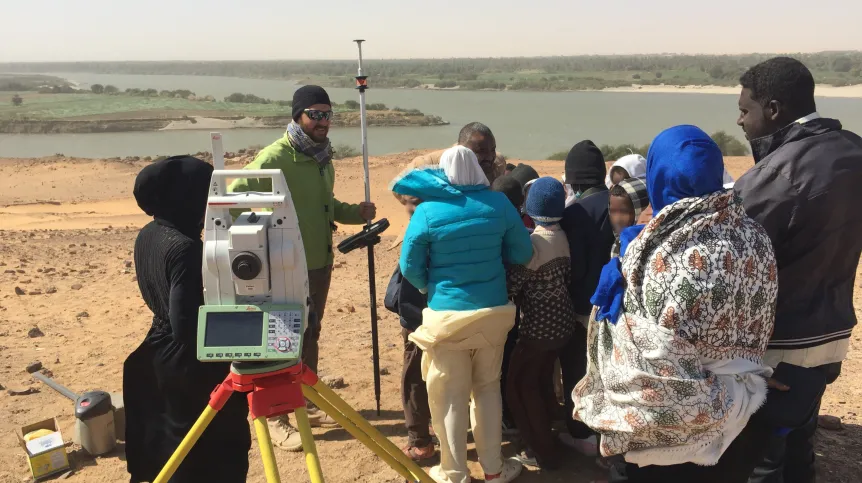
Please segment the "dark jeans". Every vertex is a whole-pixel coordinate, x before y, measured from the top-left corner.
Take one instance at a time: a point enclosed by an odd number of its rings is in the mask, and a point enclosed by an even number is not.
[[[817,427],[820,403],[809,421],[803,426],[792,431],[788,434],[783,436],[773,435],[767,443],[768,448],[765,456],[752,473],[748,483],[813,483],[815,479],[815,462],[814,439]],[[841,363],[834,363],[816,367],[826,375],[827,384],[834,382],[840,374],[841,368]]]
[[[422,448],[427,447],[432,441],[429,426],[431,418],[426,384],[422,377],[421,368],[422,351],[413,343],[407,339],[411,331],[402,328],[402,334],[404,341],[404,358],[402,374],[402,400],[405,417],[405,421],[408,432],[408,442],[410,446]]]
[[[580,322],[575,322],[575,330],[567,345],[560,350],[559,357],[562,371],[566,412],[567,416],[565,420],[568,431],[575,438],[584,439],[594,434],[592,430],[582,422],[573,419],[574,404],[572,398],[572,392],[577,383],[586,375],[587,365],[587,330]]]
[[[552,431],[552,422],[558,406],[553,387],[554,366],[561,344],[535,341],[528,341],[521,339],[517,343],[511,357],[507,381],[507,397],[512,416],[522,438],[528,447],[532,450],[543,469],[554,469],[559,466],[560,456],[556,446],[556,439]]]
[[[326,306],[331,280],[332,266],[328,266],[323,268],[308,271],[309,290],[312,303],[310,310],[315,316],[309,316],[308,325],[303,336],[302,358],[304,363],[314,372],[318,373],[319,348],[318,343],[321,332],[322,322]]]
[[[762,458],[766,445],[774,431],[760,422],[751,421],[724,453],[715,466],[701,466],[691,463],[668,466],[657,466],[653,465],[642,467],[625,462],[622,456],[612,457],[609,478],[610,483],[745,483],[752,471]]]
[[[516,312],[516,317],[515,324],[508,334],[504,347],[503,357],[501,369],[501,393],[502,401],[503,421],[509,424],[517,424],[514,420],[507,399],[507,376],[512,355],[518,339],[518,326],[520,318],[520,308]]]

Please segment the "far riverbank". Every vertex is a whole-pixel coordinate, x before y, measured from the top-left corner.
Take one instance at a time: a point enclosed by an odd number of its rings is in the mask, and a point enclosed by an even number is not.
[[[271,116],[259,117],[237,116],[205,116],[176,113],[165,117],[143,117],[91,116],[93,119],[10,119],[0,120],[0,133],[7,134],[81,134],[160,131],[247,129],[265,129],[284,128],[291,120],[290,116]],[[368,111],[368,125],[375,127],[411,127],[444,126],[449,123],[435,116],[415,116],[396,111]],[[339,113],[332,121],[333,127],[360,127],[360,113]]]

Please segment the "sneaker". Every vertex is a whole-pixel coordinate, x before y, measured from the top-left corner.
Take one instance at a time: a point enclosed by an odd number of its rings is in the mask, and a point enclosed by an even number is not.
[[[339,426],[337,422],[330,416],[321,410],[315,407],[308,407],[307,412],[310,426],[313,427],[330,428],[334,428]]]
[[[583,439],[575,438],[566,432],[563,432],[558,435],[559,440],[566,446],[573,449],[586,456],[593,457],[598,456],[598,450],[597,439],[595,435],[591,435],[590,437]]]
[[[285,415],[268,420],[270,438],[274,446],[287,451],[294,452],[302,451],[303,447],[300,433],[291,425],[287,416]]]
[[[503,460],[503,468],[500,474],[493,475],[485,474],[485,482],[504,483],[508,483],[516,479],[521,473],[523,468],[522,464],[515,459],[509,459]]]
[[[513,457],[513,459],[526,466],[539,467],[536,457],[529,452],[525,450]]]

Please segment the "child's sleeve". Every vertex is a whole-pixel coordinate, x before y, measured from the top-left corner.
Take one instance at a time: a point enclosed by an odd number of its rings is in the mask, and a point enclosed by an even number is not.
[[[528,273],[527,268],[523,265],[511,265],[506,268],[507,281],[508,297],[513,300],[517,300],[520,295],[525,282],[526,282]]]
[[[506,268],[508,294],[509,298],[513,300],[522,295],[523,288],[529,281],[530,273],[530,269],[533,265],[534,261],[538,256],[538,252],[532,242],[535,235],[530,235],[528,239],[530,242],[530,246],[532,254],[530,259],[525,265],[507,265]]]

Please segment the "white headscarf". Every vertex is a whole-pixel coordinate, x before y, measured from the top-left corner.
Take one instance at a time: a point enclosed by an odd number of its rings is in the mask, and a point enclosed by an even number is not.
[[[610,189],[613,185],[610,176],[610,171],[615,167],[620,167],[624,169],[628,172],[629,178],[636,178],[645,179],[646,175],[646,159],[642,156],[638,154],[631,154],[622,157],[614,163],[606,176],[606,186]]]
[[[440,166],[448,178],[451,184],[456,185],[478,185],[491,186],[479,164],[476,155],[469,149],[463,146],[456,146],[446,150],[442,155],[440,161]]]
[[[646,161],[640,154],[630,154],[621,158],[614,163],[611,168],[619,166],[626,170],[629,174],[629,178],[636,178],[645,179],[646,175]],[[733,188],[735,181],[725,168],[723,175],[723,184],[725,189]],[[613,187],[610,177],[610,169],[605,180],[608,188]],[[563,177],[564,182],[565,184],[565,177]]]

